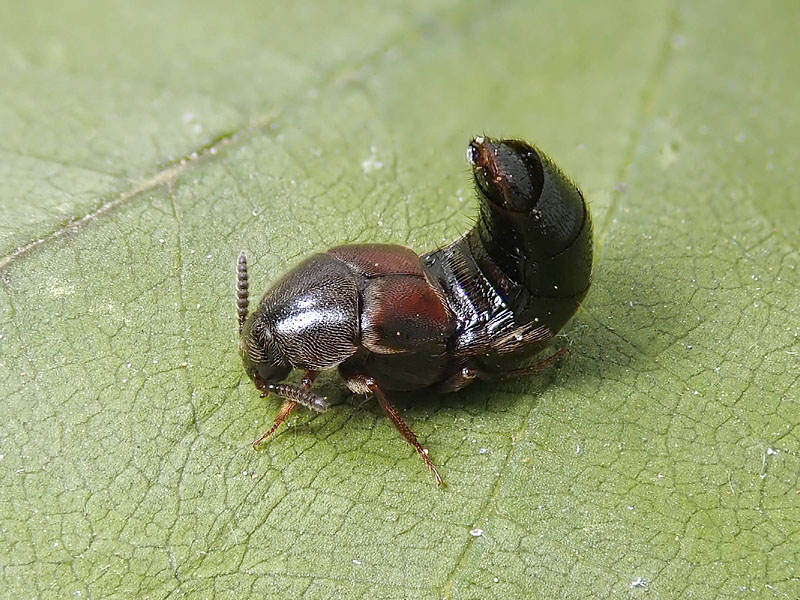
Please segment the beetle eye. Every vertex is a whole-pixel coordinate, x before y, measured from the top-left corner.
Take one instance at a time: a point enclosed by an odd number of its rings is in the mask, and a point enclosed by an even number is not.
[[[467,149],[466,153],[466,157],[468,161],[472,166],[476,165],[479,157],[479,152],[477,147],[474,142],[471,142]]]

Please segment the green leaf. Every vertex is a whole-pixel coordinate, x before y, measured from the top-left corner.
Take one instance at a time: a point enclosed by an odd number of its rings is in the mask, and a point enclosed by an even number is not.
[[[8,5],[0,23],[0,178],[0,473],[0,588],[7,597],[452,599],[590,597],[799,598],[800,530],[798,191],[798,9],[796,3],[697,3],[417,2],[380,6],[370,3],[65,3]],[[559,344],[572,350],[567,363],[539,378],[475,387],[453,395],[410,394],[396,399],[450,485],[442,490],[374,403],[348,396],[332,372],[319,385],[335,406],[317,418],[301,411],[258,453],[248,444],[270,425],[278,403],[260,398],[242,371],[236,348],[233,272],[239,250],[250,251],[251,289],[257,294],[302,256],[351,240],[405,243],[422,252],[452,239],[471,225],[476,208],[463,153],[471,134],[525,137],[537,143],[582,185],[594,214],[598,247],[592,292]]]

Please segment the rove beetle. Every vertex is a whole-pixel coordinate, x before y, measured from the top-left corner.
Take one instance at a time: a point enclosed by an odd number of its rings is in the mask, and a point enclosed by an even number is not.
[[[254,448],[274,432],[298,404],[320,413],[328,408],[328,399],[310,390],[319,372],[336,367],[349,390],[357,394],[374,395],[397,429],[417,451],[441,486],[442,478],[423,447],[384,392],[426,389],[445,392],[459,390],[474,381],[536,374],[567,352],[564,348],[535,364],[520,364],[546,347],[577,310],[590,285],[593,251],[591,218],[582,193],[545,154],[522,140],[475,137],[466,149],[481,207],[476,226],[451,244],[420,256],[406,246],[379,244],[344,245],[310,256],[279,279],[263,296],[254,312],[248,316],[248,283],[246,254],[241,252],[237,266],[236,289],[240,352],[246,372],[263,395],[273,393],[284,400],[271,428],[253,443]],[[281,382],[295,369],[306,371],[299,385]]]

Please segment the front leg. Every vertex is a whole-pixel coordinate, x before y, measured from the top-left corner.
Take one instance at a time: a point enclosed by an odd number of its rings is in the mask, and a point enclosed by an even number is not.
[[[301,387],[288,384],[267,384],[258,378],[255,383],[258,389],[263,390],[262,397],[267,396],[271,391],[284,399],[271,428],[252,443],[254,449],[272,434],[289,416],[299,403],[317,412],[322,412],[328,409],[328,402],[327,398],[310,391],[311,386],[320,372],[308,370],[304,375],[301,381]]]

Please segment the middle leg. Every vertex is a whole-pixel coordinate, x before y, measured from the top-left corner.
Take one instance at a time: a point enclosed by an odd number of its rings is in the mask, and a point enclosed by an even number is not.
[[[365,384],[370,393],[376,397],[380,406],[390,419],[397,430],[401,433],[408,443],[414,447],[436,479],[438,487],[444,485],[443,479],[428,454],[428,450],[420,444],[416,435],[405,422],[402,418],[399,412],[388,400],[383,392],[371,378],[365,378]]]

